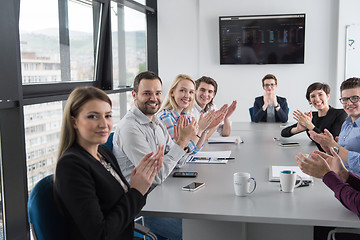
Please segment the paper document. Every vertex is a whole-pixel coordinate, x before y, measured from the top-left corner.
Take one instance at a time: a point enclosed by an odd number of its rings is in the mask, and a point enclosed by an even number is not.
[[[196,157],[204,157],[221,158],[226,158],[230,157],[231,151],[200,151],[198,152],[192,156]]]
[[[218,136],[214,137],[213,136],[208,139],[208,143],[238,143],[243,143],[243,140],[239,137],[241,136],[220,137],[222,136],[216,137]]]
[[[190,156],[190,157],[187,162],[189,163],[206,164],[225,164],[229,161],[227,160],[221,159],[209,157],[200,157]]]
[[[190,155],[188,159],[187,160],[188,163],[202,163],[219,164],[223,164],[227,163],[228,160],[222,159],[217,159],[220,158],[229,158],[231,153],[231,151],[201,151],[193,155]]]
[[[313,178],[307,174],[303,173],[298,166],[273,166],[269,168],[269,181],[280,181],[280,172],[284,170],[292,170],[296,172],[304,181],[309,181],[313,182]]]

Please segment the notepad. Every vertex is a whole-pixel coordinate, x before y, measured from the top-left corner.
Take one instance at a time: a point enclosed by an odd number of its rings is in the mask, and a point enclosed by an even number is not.
[[[309,175],[302,172],[298,166],[273,166],[269,168],[269,181],[280,181],[280,172],[284,170],[292,170],[296,172],[303,180],[304,181],[308,181],[313,182],[313,177],[312,177]]]
[[[243,141],[240,137],[240,136],[221,137],[221,136],[219,137],[211,137],[208,139],[208,143],[210,144],[215,143],[243,143]]]

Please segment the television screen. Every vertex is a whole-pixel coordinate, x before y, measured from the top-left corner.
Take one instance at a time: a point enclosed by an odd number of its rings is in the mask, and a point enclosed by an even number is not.
[[[220,64],[295,64],[304,63],[305,18],[305,14],[290,14],[286,15],[274,15],[252,16],[219,16],[220,44]]]

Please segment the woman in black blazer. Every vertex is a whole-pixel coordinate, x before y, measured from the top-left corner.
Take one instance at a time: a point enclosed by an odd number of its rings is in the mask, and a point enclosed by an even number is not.
[[[281,135],[283,137],[290,137],[298,133],[306,131],[306,132],[310,139],[309,131],[312,130],[318,133],[323,133],[326,128],[334,137],[338,136],[341,130],[341,127],[344,121],[347,116],[346,112],[342,109],[336,109],[331,107],[328,102],[330,95],[330,86],[326,84],[318,82],[316,82],[307,87],[306,98],[310,105],[312,105],[317,111],[314,112],[304,113],[299,110],[293,112],[296,123],[282,130]],[[320,151],[324,151],[319,144],[314,141]]]
[[[255,99],[253,111],[253,118],[254,122],[280,122],[285,123],[288,119],[288,107],[287,103],[286,98],[280,97],[276,95],[275,91],[277,87],[277,80],[275,76],[271,74],[267,74],[262,80],[263,90],[264,88],[265,92],[263,96],[256,97]]]
[[[145,155],[138,166],[133,170],[129,184],[123,176],[115,158],[111,151],[101,144],[105,143],[110,133],[113,124],[112,122],[111,101],[103,91],[94,87],[82,87],[74,90],[69,97],[64,112],[59,148],[59,156],[55,176],[55,192],[69,225],[71,239],[77,240],[88,239],[133,239],[134,219],[139,213],[146,201],[146,194],[162,164],[163,154],[163,147],[159,147],[158,153],[151,157],[152,153]]]

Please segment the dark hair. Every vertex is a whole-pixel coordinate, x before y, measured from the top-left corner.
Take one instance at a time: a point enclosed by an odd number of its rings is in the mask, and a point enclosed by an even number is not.
[[[317,82],[316,82],[312,84],[307,88],[306,97],[306,98],[310,103],[310,96],[311,92],[313,92],[315,90],[323,90],[327,95],[330,94],[330,86],[328,84]]]
[[[276,86],[277,84],[277,77],[276,79],[275,75],[271,74],[268,74],[264,76],[262,80],[262,84],[264,87],[264,81],[270,79],[274,79],[275,81]]]
[[[353,77],[348,79],[344,81],[343,81],[340,87],[340,91],[342,92],[343,90],[350,89],[358,87],[360,87],[360,78],[356,77]]]
[[[214,98],[217,92],[218,87],[217,83],[213,78],[205,76],[202,76],[202,77],[196,80],[195,82],[195,86],[196,90],[197,90],[202,82],[207,83],[205,84],[209,84],[213,86],[214,86]],[[204,107],[205,113],[213,104],[213,99],[211,99],[211,101]]]
[[[135,77],[133,85],[133,89],[136,93],[138,92],[138,88],[141,80],[146,79],[154,80],[158,79],[162,86],[162,82],[159,76],[153,72],[149,71],[145,71],[140,73]]]

